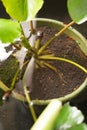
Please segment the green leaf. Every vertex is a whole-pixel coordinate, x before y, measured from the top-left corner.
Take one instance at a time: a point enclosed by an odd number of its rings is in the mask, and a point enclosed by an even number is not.
[[[2,2],[5,7],[7,12],[12,18],[17,20],[20,21],[24,21],[28,19],[28,20],[34,18],[38,11],[39,11],[43,4],[43,0],[2,0]]]
[[[70,16],[74,22],[77,22],[75,23],[80,24],[86,21],[87,21],[87,0],[68,0],[67,3],[68,11],[70,15]]]
[[[78,125],[79,124],[83,122],[84,118],[84,117],[81,112],[81,111],[76,108],[77,107],[72,107],[68,104],[65,104],[61,111],[59,116],[58,117],[58,118],[56,122],[56,126],[55,130],[69,130],[67,129],[72,128],[72,126]]]
[[[29,20],[34,18],[35,16],[42,7],[42,6],[44,2],[43,0],[28,0],[28,18]]]
[[[36,121],[30,130],[54,130],[54,126],[56,119],[58,116],[62,107],[62,103],[56,99],[55,99],[51,101],[41,114]]]
[[[13,20],[0,19],[0,39],[3,43],[12,42],[16,39],[14,38],[18,38],[21,34],[21,28],[19,23],[17,22],[11,21]]]
[[[87,130],[87,125],[84,123],[82,123],[82,124],[71,127],[73,128],[67,129],[70,130]]]
[[[14,19],[19,20],[17,21],[22,21],[26,19],[28,14],[28,11],[27,0],[1,0],[6,9],[7,13]]]

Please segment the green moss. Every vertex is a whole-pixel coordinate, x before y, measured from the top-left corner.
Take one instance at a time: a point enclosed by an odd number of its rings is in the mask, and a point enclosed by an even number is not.
[[[13,56],[11,55],[8,59],[0,63],[0,80],[4,82],[3,83],[7,85],[9,87],[10,87],[12,80],[16,72],[19,67],[19,63],[17,59]]]

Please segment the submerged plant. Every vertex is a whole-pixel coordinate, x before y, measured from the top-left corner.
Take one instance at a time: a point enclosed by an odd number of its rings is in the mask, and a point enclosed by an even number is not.
[[[7,96],[8,98],[11,93],[12,95],[12,96],[22,101],[28,102],[30,110],[32,114],[34,120],[35,122],[37,118],[35,112],[35,111],[32,104],[33,104],[32,100],[30,96],[30,89],[29,89],[31,80],[33,71],[36,64],[39,67],[47,67],[54,71],[56,73],[57,73],[57,69],[46,61],[49,60],[58,60],[62,61],[67,62],[74,65],[79,68],[86,73],[87,73],[87,71],[85,68],[78,64],[70,60],[63,58],[54,56],[54,54],[50,54],[48,49],[47,48],[51,43],[51,42],[59,36],[69,27],[75,23],[80,23],[85,22],[86,19],[87,21],[87,9],[83,7],[87,4],[87,0],[68,0],[68,6],[69,12],[73,20],[73,21],[68,24],[61,30],[57,33],[50,39],[42,46],[41,45],[41,41],[43,37],[43,33],[41,32],[36,32],[36,31],[33,25],[33,20],[38,12],[41,8],[44,2],[42,1],[44,0],[1,0],[7,12],[11,18],[12,19],[5,19],[1,18],[0,21],[0,41],[1,39],[2,43],[6,43],[10,42],[12,46],[14,46],[16,49],[17,50],[21,49],[22,47],[26,48],[28,56],[29,56],[29,61],[26,61],[22,66],[17,69],[17,71],[14,76],[10,87],[7,87],[0,79],[0,88],[5,91],[5,95],[4,95],[3,99],[6,99]],[[27,66],[22,79],[22,83],[25,95],[25,96],[20,94],[13,91],[15,87],[15,84],[20,73],[22,69],[27,63]],[[29,37],[26,37],[22,26],[22,22],[26,22],[24,21],[29,21],[30,29],[30,33]],[[81,8],[83,8],[83,13],[79,14],[82,10],[80,8],[77,12],[78,5],[80,6],[81,4]],[[87,49],[85,46],[81,49],[87,54]],[[30,39],[30,37],[31,39],[34,35],[34,40],[32,45]],[[75,16],[74,13],[75,9],[76,9]],[[29,77],[28,80],[27,82],[27,77]],[[2,93],[1,97],[2,99],[2,95],[3,95]],[[76,7],[75,8],[71,8],[74,7]],[[82,17],[77,17],[80,16]],[[36,38],[37,36],[37,40]]]

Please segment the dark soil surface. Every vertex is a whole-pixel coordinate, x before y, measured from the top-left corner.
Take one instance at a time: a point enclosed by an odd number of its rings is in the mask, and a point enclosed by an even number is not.
[[[59,97],[63,96],[72,92],[80,86],[84,80],[86,76],[86,75],[83,71],[71,64],[60,61],[54,61],[56,62],[51,61],[51,63],[49,60],[49,63],[57,68],[57,74],[51,70],[47,68],[44,68],[36,69],[34,73],[33,81],[32,86],[32,90],[31,95],[33,99],[49,99],[57,97]],[[55,56],[62,57],[69,59],[78,63],[86,68],[87,68],[87,58],[80,49],[75,41],[64,34],[58,37],[58,38],[54,40],[48,48],[51,52],[55,54]],[[55,29],[51,30],[51,28],[47,27],[43,27],[44,36],[43,37],[42,44],[43,44],[52,36],[57,33],[57,30]],[[39,30],[42,30],[42,28],[39,28]]]

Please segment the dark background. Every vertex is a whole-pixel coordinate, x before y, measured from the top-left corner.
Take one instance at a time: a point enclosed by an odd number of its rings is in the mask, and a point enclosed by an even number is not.
[[[56,19],[54,20],[59,20],[65,23],[69,23],[71,20],[71,18],[69,16],[67,6],[67,0],[50,0],[50,3],[49,0],[45,0],[43,8],[39,11],[38,17],[49,18]],[[80,25],[74,25],[74,27],[78,30],[87,38],[87,27],[86,29],[87,25],[87,22],[84,23]]]

